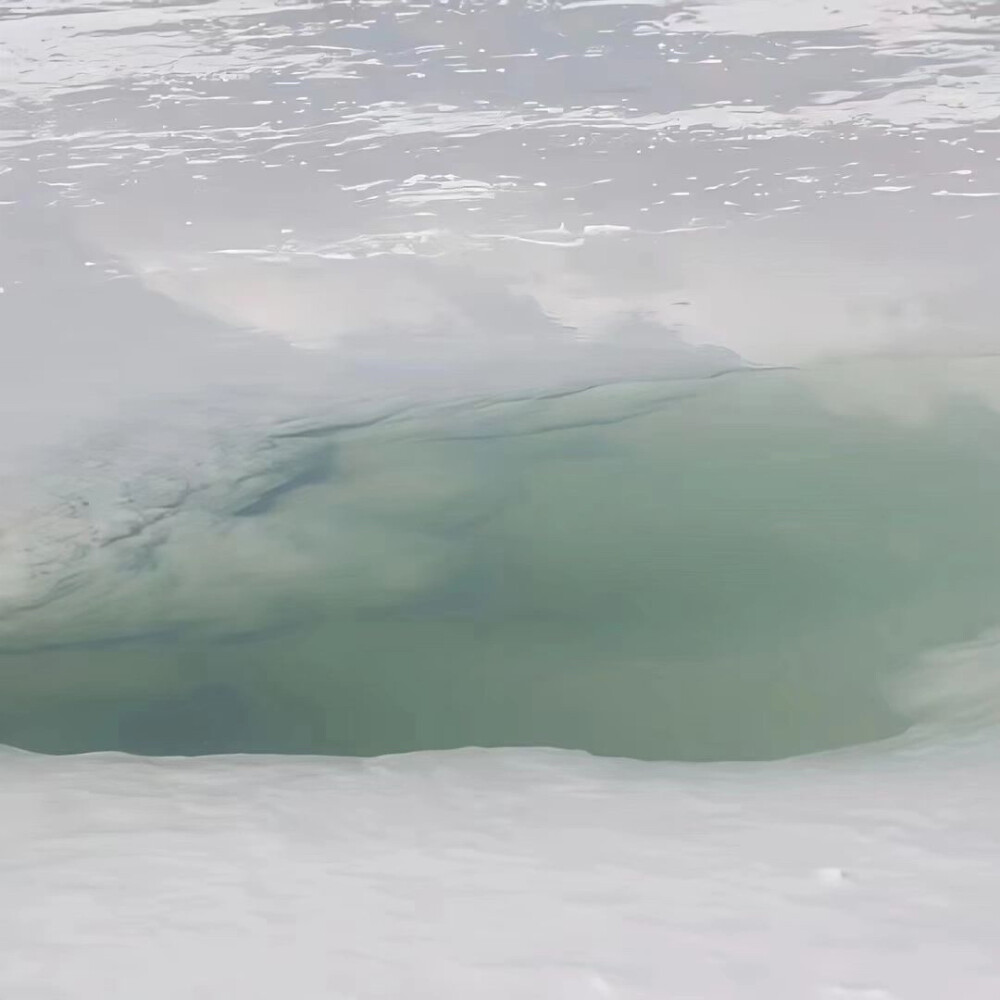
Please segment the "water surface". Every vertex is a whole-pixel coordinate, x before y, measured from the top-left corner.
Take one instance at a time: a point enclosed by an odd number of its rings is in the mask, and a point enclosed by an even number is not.
[[[878,739],[909,724],[892,695],[896,678],[931,651],[996,625],[996,374],[1000,201],[998,10],[989,3],[948,3],[906,12],[881,4],[372,3],[140,5],[103,1],[82,7],[24,1],[0,14],[0,392],[0,741],[44,751],[376,753],[467,745],[557,745],[654,759],[770,758]]]

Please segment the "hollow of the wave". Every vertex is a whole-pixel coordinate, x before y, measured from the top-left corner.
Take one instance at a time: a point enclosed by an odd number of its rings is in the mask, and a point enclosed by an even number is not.
[[[541,409],[515,405],[402,422],[359,434],[314,435],[281,486],[243,505],[202,537],[180,522],[167,542],[114,570],[121,580],[93,580],[93,605],[76,604],[70,628],[54,600],[45,634],[0,654],[0,742],[44,752],[119,750],[148,754],[262,752],[364,755],[465,746],[547,745],[649,759],[704,760],[774,758],[877,740],[907,726],[885,695],[892,678],[930,649],[967,638],[995,622],[1000,567],[1000,462],[990,454],[997,419],[984,407],[958,400],[920,426],[880,418],[833,414],[795,377],[761,374],[726,378],[690,397],[588,413],[586,399]]]

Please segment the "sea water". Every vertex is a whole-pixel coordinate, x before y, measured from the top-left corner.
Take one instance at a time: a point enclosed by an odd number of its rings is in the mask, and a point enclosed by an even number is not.
[[[996,1000],[1000,932],[1000,672],[997,431],[1000,418],[1000,8],[988,0],[174,0],[6,0],[0,11],[0,992],[12,1000],[202,997],[482,1000],[803,1000]]]
[[[991,445],[1000,417],[978,397],[952,394],[919,422],[831,408],[819,382],[792,372],[750,370],[669,392],[656,383],[589,390],[544,402],[517,401],[400,418],[371,428],[317,433],[286,468],[284,481],[210,526],[181,518],[171,533],[84,577],[75,589],[39,611],[31,631],[8,630],[0,673],[0,741],[48,753],[111,749],[157,754],[260,752],[371,754],[465,746],[553,745],[611,755],[693,760],[774,758],[872,740],[902,731],[911,720],[893,704],[893,682],[926,653],[991,627],[1000,593],[1000,533],[996,528],[1000,465]],[[912,367],[900,363],[890,375],[913,380]]]
[[[381,753],[466,746],[552,745],[648,759],[768,759],[880,739],[911,724],[896,682],[933,650],[972,639],[997,623],[996,323],[998,296],[995,12],[976,5],[939,5],[926,17],[880,6],[565,3],[123,4],[110,0],[80,9],[30,2],[0,12],[0,361],[0,742],[38,751]]]

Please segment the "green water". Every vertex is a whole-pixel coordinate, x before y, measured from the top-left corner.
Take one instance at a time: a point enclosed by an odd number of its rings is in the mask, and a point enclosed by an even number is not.
[[[997,416],[972,398],[954,397],[919,422],[829,410],[807,380],[791,372],[724,378],[678,399],[639,389],[545,404],[459,410],[360,433],[320,436],[302,461],[311,471],[233,516],[228,548],[191,544],[181,558],[163,550],[123,581],[103,581],[90,606],[81,597],[65,618],[94,624],[86,638],[65,627],[56,604],[46,636],[0,657],[0,742],[51,752],[117,749],[156,754],[244,751],[368,754],[469,745],[553,745],[642,758],[699,760],[772,758],[873,740],[899,732],[908,724],[886,699],[886,684],[925,652],[996,625],[1000,594],[1000,460]]]

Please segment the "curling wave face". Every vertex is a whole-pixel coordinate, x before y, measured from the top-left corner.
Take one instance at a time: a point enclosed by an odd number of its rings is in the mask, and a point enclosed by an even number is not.
[[[987,392],[991,363],[923,361],[822,365],[802,371],[745,370],[707,379],[611,384],[534,399],[510,399],[414,410],[354,426],[294,425],[257,442],[267,469],[141,512],[130,529],[57,562],[46,597],[5,615],[0,739],[39,750],[123,749],[154,753],[269,751],[369,754],[469,745],[559,745],[619,756],[698,760],[779,757],[883,738],[965,701],[982,711],[982,673],[971,685],[951,671],[948,706],[914,681],[913,667],[934,650],[969,639],[994,625],[1000,586],[1000,537],[994,528],[1000,473],[990,442],[1000,419]]]
[[[898,671],[995,626],[993,432],[999,267],[996,12],[966,3],[902,12],[881,4],[697,4],[687,8],[591,3],[364,4],[331,12],[219,0],[193,8],[99,3],[83,10],[26,2],[3,13],[0,316],[5,331],[0,516],[1,739],[40,749],[284,749],[363,753],[472,743],[550,743],[646,757],[773,757],[874,739],[903,729],[920,697],[899,695]]]

